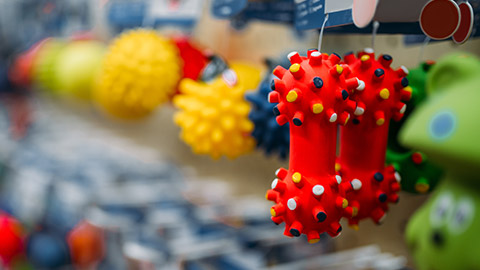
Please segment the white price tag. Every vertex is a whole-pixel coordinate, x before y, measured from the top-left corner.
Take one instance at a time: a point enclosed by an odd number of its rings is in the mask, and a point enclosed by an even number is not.
[[[326,14],[329,13],[351,9],[353,5],[353,0],[326,0],[325,7],[325,12]]]

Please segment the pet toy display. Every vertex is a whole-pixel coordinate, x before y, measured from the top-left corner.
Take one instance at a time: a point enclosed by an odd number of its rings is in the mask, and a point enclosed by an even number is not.
[[[451,49],[438,42],[450,38],[459,45],[480,34],[480,0],[214,0],[208,2],[212,16],[230,20],[230,25],[206,19],[194,31],[204,1],[102,0],[39,1],[25,0],[23,4],[0,3],[0,57],[0,125],[4,131],[0,139],[0,193],[0,269],[262,269],[267,268],[298,269],[335,266],[345,269],[401,269],[413,259],[419,270],[480,270],[480,249],[477,242],[480,225],[480,146],[475,136],[479,136],[480,58],[460,51],[437,59],[435,55]],[[213,159],[239,170],[253,181],[270,162],[285,162],[278,168],[263,201],[229,192],[230,185],[211,178],[223,175],[213,167],[201,170],[205,178],[197,178],[194,167],[201,161]],[[413,256],[389,256],[372,250],[342,251],[326,259],[321,254],[374,239],[378,233],[392,237],[404,236]],[[372,47],[340,56],[329,49],[340,51],[370,40],[349,39],[324,41],[324,33],[369,34]],[[402,209],[389,220],[397,225],[334,240],[347,225],[356,232],[362,226],[381,225],[391,209]],[[284,62],[266,59],[268,74],[253,64],[285,48],[313,46],[318,49],[289,53]],[[189,156],[186,169],[165,160],[182,161],[182,156],[175,157],[175,142],[164,149],[158,148],[171,143],[172,131],[176,141],[201,158]],[[406,34],[403,45],[423,43],[418,55],[378,34]],[[232,33],[228,27],[247,32],[246,25],[253,20],[284,24],[278,28],[257,27],[250,33]],[[240,158],[256,149],[276,158],[261,160],[262,155]],[[394,61],[392,55],[376,51],[389,52],[415,68],[410,71]],[[402,190],[413,194],[402,194],[409,207],[396,207]],[[407,216],[420,200],[426,201],[409,220]],[[191,37],[198,37],[212,48],[198,47]],[[167,128],[160,113],[167,113],[173,127]],[[129,121],[149,118],[135,127]],[[104,125],[108,118],[121,119],[116,123]],[[439,47],[427,48],[432,39]],[[252,62],[230,61],[239,57]],[[309,34],[319,35],[317,44]],[[421,63],[426,56],[436,60]],[[232,179],[240,175],[229,170]],[[72,14],[59,11],[72,8]],[[162,142],[152,140],[157,134]]]
[[[293,52],[288,55],[291,65],[288,70],[279,65],[272,73],[279,78],[274,80],[272,84],[272,91],[268,97],[269,102],[279,104],[273,108],[278,124],[283,125],[288,122],[290,126],[290,146],[289,169],[280,168],[276,173],[276,178],[272,183],[272,189],[267,192],[266,198],[276,203],[271,209],[272,221],[278,224],[285,222],[285,235],[291,237],[306,234],[309,242],[314,243],[320,239],[320,234],[326,232],[331,236],[337,236],[343,230],[339,222],[342,216],[347,215],[351,216],[355,214],[352,208],[348,206],[346,195],[347,190],[351,190],[350,183],[342,180],[342,176],[335,174],[335,165],[337,130],[337,124],[346,124],[351,115],[356,109],[356,103],[347,98],[355,88],[363,88],[363,83],[357,78],[352,76],[350,67],[340,64],[341,58],[336,54],[327,55],[314,50],[309,50],[307,57],[300,56],[298,52]]]
[[[118,37],[110,46],[104,58],[94,96],[97,103],[109,113],[117,117],[127,119],[137,119],[149,115],[160,104],[168,101],[170,97],[175,91],[177,84],[181,77],[181,62],[178,55],[178,51],[173,43],[162,37],[152,30],[139,29],[125,32]]]
[[[182,129],[180,137],[192,147],[193,152],[197,154],[208,154],[214,159],[218,159],[224,155],[232,159],[251,151],[255,144],[255,140],[250,134],[254,128],[253,123],[247,118],[251,107],[244,97],[250,86],[258,84],[260,77],[260,72],[257,68],[249,67],[244,64],[232,64],[232,68],[225,71],[222,76],[209,83],[184,79],[180,84],[180,94],[174,97],[173,102],[180,110],[175,116],[175,121]]]
[[[400,136],[401,141],[407,146],[419,149],[444,168],[446,172],[444,180],[438,187],[428,202],[417,211],[411,219],[407,227],[406,238],[416,263],[419,270],[436,269],[458,269],[463,270],[480,268],[480,260],[478,256],[479,249],[474,239],[478,238],[480,194],[480,187],[478,179],[478,172],[480,165],[480,144],[473,143],[480,134],[480,129],[473,119],[480,114],[480,108],[476,103],[480,97],[478,89],[480,82],[478,75],[466,80],[461,79],[451,82],[412,114],[402,130]],[[460,71],[451,69],[453,73]]]
[[[385,166],[385,155],[387,146],[388,130],[391,118],[398,121],[403,117],[407,106],[404,102],[411,98],[411,91],[408,87],[408,80],[406,76],[409,72],[404,66],[394,71],[390,66],[393,60],[391,56],[386,54],[380,55],[376,61],[373,50],[367,49],[359,53],[357,58],[354,54],[347,54],[344,58],[345,62],[349,65],[353,75],[363,82],[361,87],[356,90],[350,98],[356,102],[357,106],[350,122],[340,129],[340,153],[336,169],[341,175],[343,180],[351,183],[353,191],[347,194],[347,198],[356,213],[355,217],[349,217],[349,225],[358,229],[358,222],[369,217],[376,223],[380,223],[385,216],[389,203],[396,203],[400,199],[397,193],[400,189],[400,177],[392,166]]]

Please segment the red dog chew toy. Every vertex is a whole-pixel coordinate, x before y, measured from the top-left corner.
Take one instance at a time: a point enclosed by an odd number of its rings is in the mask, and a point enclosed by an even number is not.
[[[291,237],[306,234],[309,242],[314,243],[318,241],[321,233],[326,232],[331,236],[337,236],[342,230],[339,220],[343,215],[352,216],[353,210],[346,199],[346,190],[351,190],[350,183],[342,183],[342,178],[335,173],[335,167],[337,132],[337,123],[346,124],[350,118],[350,114],[356,110],[356,103],[348,98],[353,90],[364,85],[357,78],[352,76],[349,65],[340,65],[341,58],[336,54],[322,54],[316,50],[310,50],[307,57],[300,56],[297,52],[293,52],[288,55],[291,65],[289,69],[278,66],[272,73],[280,79],[275,79],[272,83],[272,92],[268,95],[269,102],[279,104],[273,109],[279,125],[290,123],[290,151],[289,170],[281,168],[275,173],[277,177],[272,184],[272,189],[268,191],[266,195],[267,199],[276,203],[271,209],[272,219],[277,225],[285,221],[286,227],[284,234]]]
[[[349,225],[356,229],[360,220],[370,217],[376,224],[380,223],[385,216],[389,202],[397,203],[399,198],[397,193],[400,189],[400,177],[392,166],[385,167],[385,159],[387,144],[389,123],[391,118],[398,121],[403,117],[406,107],[402,101],[408,101],[412,95],[408,87],[408,81],[406,77],[408,71],[404,66],[394,71],[390,66],[392,62],[392,57],[388,55],[382,55],[376,60],[372,49],[367,49],[356,56],[352,53],[344,57],[345,62],[350,66],[353,75],[365,83],[364,87],[360,88],[352,94],[351,99],[358,103],[351,122],[340,129],[340,154],[336,168],[345,181],[350,181],[353,191],[347,193],[347,198],[357,214],[353,217],[348,214]]]

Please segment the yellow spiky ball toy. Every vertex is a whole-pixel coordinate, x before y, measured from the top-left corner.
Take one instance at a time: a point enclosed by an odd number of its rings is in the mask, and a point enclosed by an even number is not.
[[[137,119],[148,115],[161,104],[169,100],[170,96],[174,93],[178,82],[181,77],[181,63],[177,49],[174,44],[153,30],[138,29],[125,32],[114,40],[105,56],[101,69],[94,96],[97,103],[109,113],[117,117],[125,119]]]
[[[194,153],[210,155],[214,159],[218,159],[222,156],[232,159],[249,152],[255,147],[255,139],[250,135],[254,127],[253,123],[249,120],[250,104],[245,100],[244,96],[249,86],[258,84],[260,80],[260,70],[253,67],[249,69],[242,65],[242,70],[234,83],[225,79],[225,76],[221,76],[209,83],[194,81],[190,79],[183,79],[180,84],[180,94],[174,98],[174,104],[180,109],[174,116],[175,122],[182,128],[180,138],[191,146]],[[252,74],[247,78],[243,78],[242,74]]]

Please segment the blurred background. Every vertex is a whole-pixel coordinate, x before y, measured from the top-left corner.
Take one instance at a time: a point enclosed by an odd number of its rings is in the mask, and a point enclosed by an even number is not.
[[[317,47],[322,20],[316,29],[299,29],[295,23],[298,7],[291,1],[135,0],[0,0],[0,126],[0,248],[1,268],[14,269],[416,269],[404,239],[408,218],[431,196],[418,190],[400,192],[400,203],[391,207],[382,226],[366,220],[357,231],[345,227],[340,238],[322,237],[317,245],[309,245],[304,237],[291,239],[283,236],[283,225],[275,226],[270,219],[271,203],[263,199],[279,167],[288,168],[288,131],[275,130],[270,132],[286,134],[286,139],[275,139],[281,146],[268,145],[270,139],[259,139],[260,134],[244,137],[260,124],[248,120],[249,106],[262,107],[242,94],[270,86],[272,66],[288,64],[287,54],[292,50],[305,54],[308,49]],[[395,23],[381,19],[391,17],[386,12],[375,15],[380,24],[377,34],[371,25],[363,29],[334,25],[326,29],[322,43],[322,52],[343,54],[372,47],[378,55],[387,53],[393,57],[393,66],[404,66],[413,69],[428,61],[436,61],[446,54],[459,51],[480,55],[480,42],[472,36],[464,45],[445,40],[429,42],[416,23],[400,17]],[[188,120],[203,110],[214,111],[204,121],[208,134],[214,133],[221,114],[231,114],[233,133],[212,138],[212,144],[192,130]],[[216,109],[216,98],[247,106],[246,112],[223,112]],[[409,15],[417,19],[421,9],[411,7]],[[197,102],[193,91],[210,97]],[[394,1],[380,1],[377,12]],[[211,87],[218,87],[219,94],[213,93]],[[226,85],[236,90],[220,90]]]

